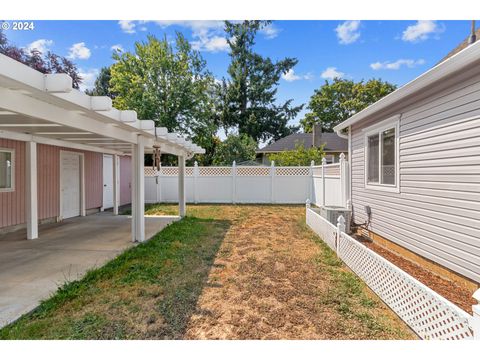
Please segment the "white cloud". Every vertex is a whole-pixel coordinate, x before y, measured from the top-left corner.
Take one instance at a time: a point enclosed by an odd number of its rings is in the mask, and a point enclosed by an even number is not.
[[[209,20],[201,21],[176,21],[163,20],[159,21],[154,21],[155,23],[163,28],[176,25],[190,29],[192,32],[193,41],[191,41],[192,46],[195,50],[213,52],[228,51],[229,47],[227,40],[223,35],[224,23],[223,21],[207,21]]]
[[[198,39],[191,42],[193,50],[212,52],[228,51],[229,47],[226,37],[219,36],[213,35],[215,36],[204,35],[206,36],[199,36]]]
[[[436,21],[426,20],[419,20],[413,25],[408,26],[402,33],[402,40],[409,42],[416,42],[423,41],[427,39],[432,35],[438,34],[444,31],[444,25],[439,25]]]
[[[97,78],[99,74],[99,70],[95,68],[90,69],[86,70],[79,68],[79,74],[81,78],[82,76],[82,84],[80,85],[80,89],[81,91],[90,90],[94,87],[96,78]]]
[[[121,20],[117,23],[120,25],[121,29],[123,32],[131,34],[136,32],[135,28],[136,26],[136,25],[134,21],[126,20]]]
[[[347,21],[337,26],[335,30],[337,34],[340,44],[350,44],[355,42],[359,39],[361,34],[359,30],[360,26],[360,21],[355,20],[353,21]]]
[[[289,69],[286,73],[284,73],[281,75],[282,79],[288,82],[291,82],[299,80],[309,80],[313,79],[313,75],[310,73],[308,73],[304,75],[299,75],[295,73],[293,69]]]
[[[321,77],[325,79],[330,79],[332,80],[336,78],[342,78],[345,74],[342,72],[338,71],[336,67],[328,67],[328,68],[324,70],[321,74]]]
[[[259,33],[263,34],[266,39],[271,39],[276,38],[281,30],[273,24],[270,24],[259,31],[261,32]]]
[[[124,52],[124,49],[122,45],[120,44],[115,44],[110,47],[111,50],[117,52]]]
[[[301,79],[301,76],[299,76],[295,74],[293,69],[289,69],[286,73],[283,73],[281,77],[285,80],[285,81],[290,82],[296,81]]]
[[[27,45],[26,50],[29,51],[36,50],[42,53],[42,54],[46,53],[53,44],[53,40],[41,39],[39,39]]]
[[[377,62],[370,64],[370,67],[374,70],[384,70],[382,69],[391,70],[397,70],[404,66],[409,67],[407,68],[412,68],[416,66],[421,65],[425,63],[425,59],[412,60],[414,59],[400,59],[394,62]]]
[[[71,46],[69,50],[69,54],[66,56],[70,59],[86,59],[90,58],[91,54],[91,52],[89,48],[87,48],[85,42],[79,42],[81,43],[76,43]]]

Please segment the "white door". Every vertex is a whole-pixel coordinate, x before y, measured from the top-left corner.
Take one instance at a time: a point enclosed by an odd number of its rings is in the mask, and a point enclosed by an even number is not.
[[[75,153],[61,152],[61,181],[62,217],[65,219],[81,215],[81,203],[80,196],[81,198],[80,181],[80,155]]]
[[[103,208],[106,209],[113,208],[113,155],[104,155],[103,158]]]

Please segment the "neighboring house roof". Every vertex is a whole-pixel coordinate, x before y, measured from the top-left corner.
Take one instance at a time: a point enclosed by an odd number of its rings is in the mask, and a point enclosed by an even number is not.
[[[271,144],[263,148],[256,151],[258,153],[266,153],[279,152],[291,150],[294,150],[297,143],[303,144],[306,149],[313,146],[313,133],[295,133],[282,138]],[[336,152],[347,151],[348,147],[348,140],[340,137],[334,133],[322,133],[320,139],[320,143],[325,143],[324,151]]]
[[[470,35],[469,35],[456,47],[451,51],[443,58],[441,59],[439,63],[440,63],[446,60],[454,55],[458,53],[469,46],[469,43]],[[475,31],[476,39],[479,40],[480,40],[480,28]]]
[[[441,82],[446,78],[467,68],[479,65],[480,61],[480,40],[455,54],[435,66],[415,79],[403,86],[361,111],[351,117],[345,121],[335,126],[334,131],[340,131],[364,119],[387,109],[407,98],[411,98],[415,95],[420,94],[433,85]]]

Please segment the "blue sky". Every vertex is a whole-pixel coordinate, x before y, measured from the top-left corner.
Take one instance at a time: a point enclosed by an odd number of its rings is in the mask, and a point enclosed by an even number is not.
[[[379,78],[401,85],[413,79],[434,65],[469,34],[470,21],[275,21],[257,37],[256,51],[277,61],[288,56],[300,60],[292,73],[286,74],[280,83],[278,97],[279,101],[293,98],[295,104],[307,103],[314,90],[332,77],[337,76],[358,81],[362,79]],[[229,60],[222,23],[217,21],[34,21],[34,30],[15,31],[10,29],[5,32],[10,41],[20,46],[51,50],[58,54],[68,56],[78,65],[85,79],[85,86],[91,86],[99,69],[112,63],[112,47],[118,47],[125,51],[132,51],[134,42],[145,40],[148,34],[174,39],[175,31],[181,31],[203,55],[209,68],[217,78],[225,77]],[[303,116],[305,109],[293,123],[297,123]]]

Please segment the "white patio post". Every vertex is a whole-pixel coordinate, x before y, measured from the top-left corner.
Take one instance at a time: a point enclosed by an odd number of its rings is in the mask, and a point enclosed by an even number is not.
[[[136,238],[136,226],[135,219],[137,211],[136,206],[137,205],[136,198],[137,198],[136,191],[136,177],[135,175],[137,166],[136,164],[137,158],[136,154],[137,150],[136,144],[132,144],[131,157],[131,175],[132,173],[131,180],[131,227],[132,241],[135,242]]]
[[[326,188],[325,173],[326,175],[325,167],[327,163],[325,157],[323,157],[322,160],[322,206],[325,207],[326,202],[325,198],[326,192]]]
[[[236,167],[236,161],[234,160],[232,164],[232,203],[235,204],[236,202],[236,172],[237,174]]]
[[[185,157],[183,156],[178,156],[178,188],[179,210],[179,216],[184,217],[186,213],[186,209],[185,188]]]
[[[29,140],[26,144],[26,176],[25,183],[26,187],[25,192],[26,221],[27,221],[27,239],[34,239],[38,238],[38,216],[37,193],[37,144]]]
[[[274,186],[275,168],[275,162],[273,161],[271,161],[270,173],[271,181],[271,202],[272,204],[275,203],[275,191]]]
[[[348,171],[344,153],[340,153],[340,172],[341,194],[341,204],[345,207],[347,207],[348,193]]]
[[[195,160],[193,170],[194,184],[193,189],[194,187],[194,203],[197,204],[198,202],[198,188],[197,190],[198,184],[197,184],[199,172],[198,166],[198,162],[196,161]]]
[[[118,211],[120,200],[120,178],[119,173],[120,159],[118,155],[114,155],[113,158],[113,211],[114,215],[118,215],[119,211]]]
[[[470,324],[473,330],[473,335],[475,340],[480,340],[480,289],[477,289],[472,296],[478,303],[478,304],[472,306],[473,317],[471,319],[471,324]]]
[[[134,147],[133,157],[133,169],[134,171],[132,175],[132,227],[134,230],[134,235],[133,240],[137,242],[141,242],[145,241],[145,219],[144,215],[145,197],[144,159],[144,151],[145,139],[139,135],[137,139],[137,143]]]

